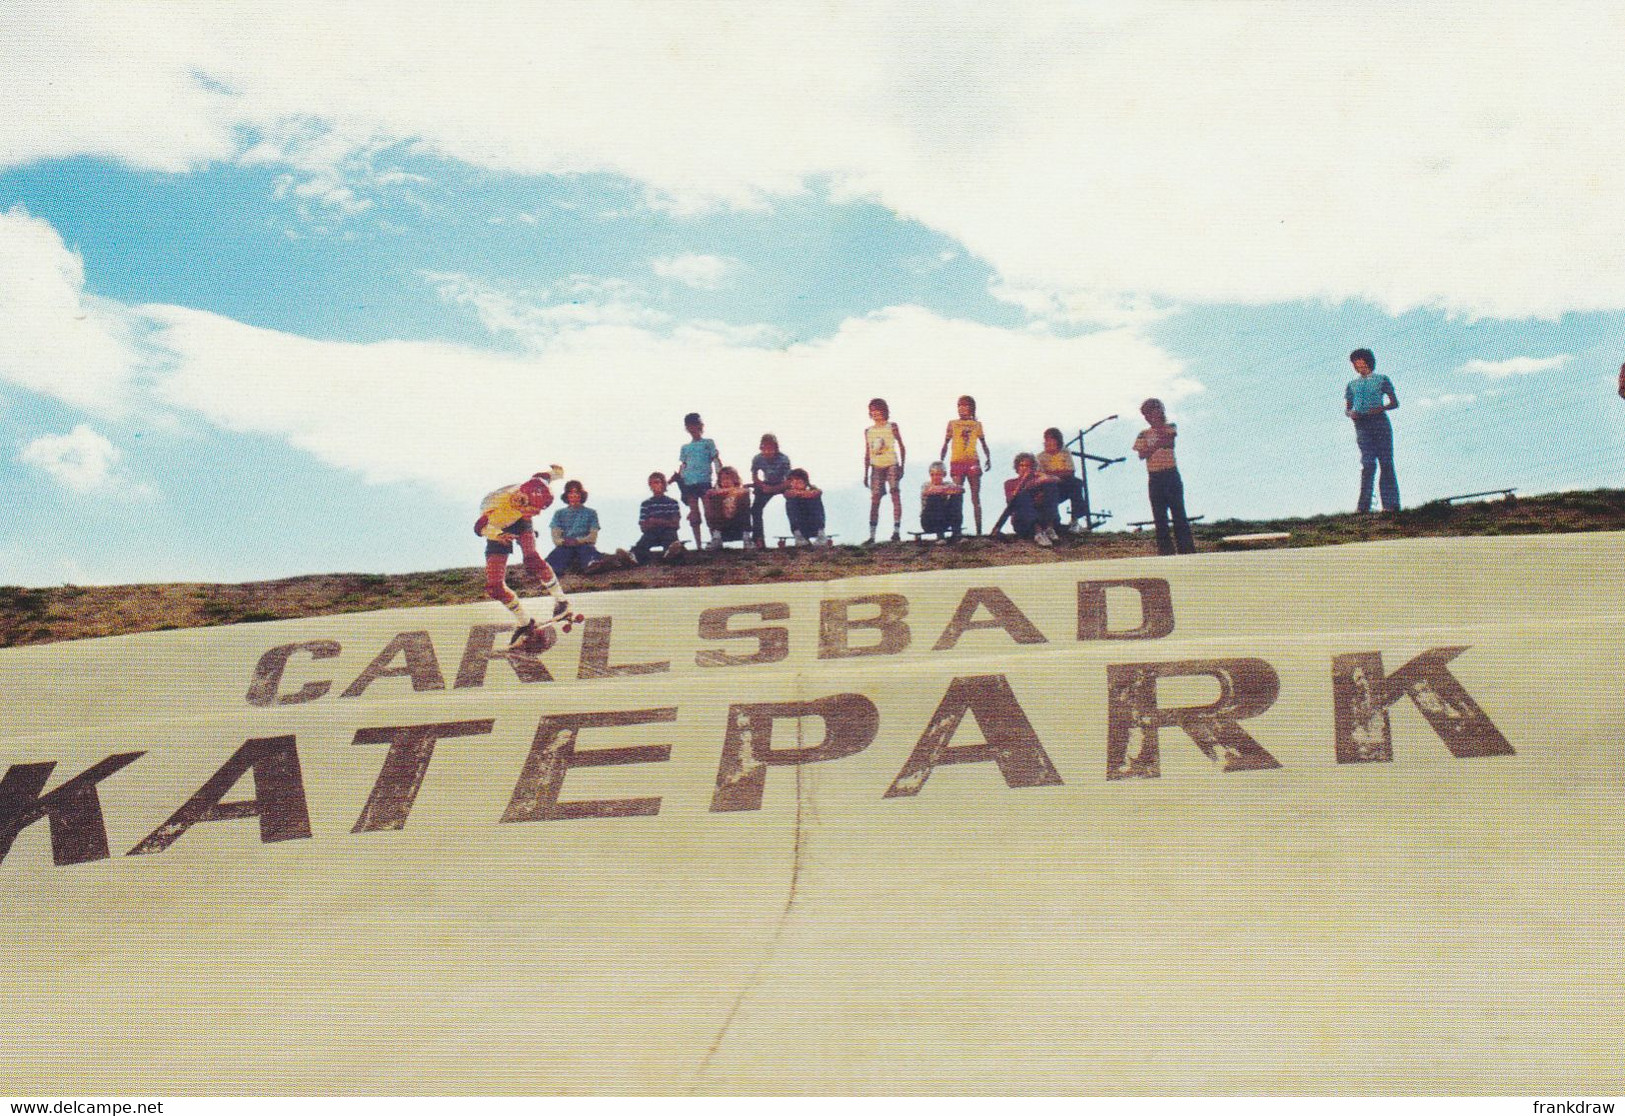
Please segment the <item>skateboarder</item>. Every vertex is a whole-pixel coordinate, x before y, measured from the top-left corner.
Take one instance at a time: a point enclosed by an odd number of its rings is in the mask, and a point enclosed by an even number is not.
[[[500,488],[486,495],[481,502],[481,513],[474,526],[475,533],[486,540],[486,594],[505,606],[519,621],[510,641],[510,647],[525,647],[538,634],[536,621],[527,614],[515,593],[506,585],[506,569],[515,541],[519,544],[526,573],[554,599],[553,616],[568,614],[569,606],[553,570],[538,552],[532,519],[554,501],[547,481],[563,478],[563,467],[555,464],[547,472],[538,472],[525,482]]]

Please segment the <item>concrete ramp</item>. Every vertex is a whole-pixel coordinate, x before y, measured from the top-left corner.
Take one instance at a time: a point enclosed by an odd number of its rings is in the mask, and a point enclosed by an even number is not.
[[[1618,1094],[1625,1037],[1625,698],[1621,685],[1625,535],[1447,540],[960,571],[833,582],[581,595],[589,621],[530,667],[493,656],[507,615],[489,603],[145,635],[0,652],[0,1034],[0,1093],[15,1095],[405,1093],[1367,1093]]]

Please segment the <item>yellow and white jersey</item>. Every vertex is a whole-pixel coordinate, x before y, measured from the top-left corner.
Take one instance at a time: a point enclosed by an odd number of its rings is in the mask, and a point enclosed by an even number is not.
[[[499,539],[522,519],[535,515],[542,509],[518,483],[497,489],[483,497],[481,503],[481,514],[488,521],[481,534],[488,539]]]
[[[947,425],[947,440],[950,446],[949,463],[969,463],[978,462],[977,443],[985,438],[982,424],[976,418],[951,420]]]
[[[867,428],[866,435],[869,465],[875,468],[885,468],[898,464],[896,428],[894,423],[888,421]]]

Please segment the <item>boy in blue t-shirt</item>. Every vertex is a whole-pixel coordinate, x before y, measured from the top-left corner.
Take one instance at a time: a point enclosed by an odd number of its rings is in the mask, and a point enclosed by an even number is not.
[[[719,479],[722,466],[715,443],[704,436],[704,425],[698,412],[692,412],[684,416],[684,423],[691,440],[679,448],[680,466],[670,477],[669,482],[678,484],[681,499],[689,508],[688,519],[692,529],[696,548],[702,547],[701,525],[703,521],[701,505],[706,493],[712,488],[713,474]]]
[[[1383,510],[1391,512],[1400,510],[1400,499],[1393,461],[1393,437],[1391,424],[1386,412],[1399,406],[1396,392],[1388,376],[1374,373],[1376,361],[1371,349],[1361,348],[1351,352],[1349,359],[1357,375],[1345,388],[1345,412],[1354,424],[1361,461],[1361,484],[1357,511],[1364,514],[1371,510],[1374,477],[1380,467],[1381,476],[1378,485]]]

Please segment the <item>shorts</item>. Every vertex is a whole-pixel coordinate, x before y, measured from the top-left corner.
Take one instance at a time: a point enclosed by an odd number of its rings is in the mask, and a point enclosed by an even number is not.
[[[979,461],[974,459],[969,461],[950,463],[950,475],[953,480],[962,481],[970,477],[979,477],[983,474]]]
[[[504,556],[512,555],[513,543],[505,541],[488,539],[485,552],[487,557],[499,555]],[[525,517],[517,521],[507,529],[506,534],[510,536],[529,535],[534,535],[532,519]]]
[[[885,493],[888,481],[894,494],[900,494],[899,484],[902,473],[902,466],[895,464],[890,466],[878,467],[870,467],[870,489],[873,497],[878,498]]]
[[[684,503],[698,499],[703,499],[711,487],[709,478],[698,482],[690,483],[679,476],[678,483],[681,498]]]

